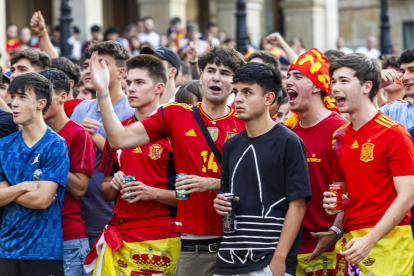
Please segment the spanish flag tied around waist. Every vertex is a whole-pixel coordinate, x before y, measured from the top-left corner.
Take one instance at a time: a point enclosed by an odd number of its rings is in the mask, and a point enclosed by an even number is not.
[[[313,48],[299,56],[295,61],[290,67],[289,70],[297,70],[304,74],[317,86],[318,86],[325,95],[324,99],[323,99],[325,107],[330,110],[337,112],[339,115],[339,110],[331,101],[329,96],[330,92],[331,79],[329,71],[330,65],[327,58],[316,48]],[[297,112],[293,111],[292,114],[286,122],[285,125],[292,129],[295,129],[299,122],[299,117]]]
[[[101,234],[88,255],[85,260],[84,268],[88,273],[94,270],[93,275],[99,276],[114,275],[137,276],[168,275],[173,275],[179,253],[181,248],[180,237],[179,233],[174,232],[175,217],[158,217],[156,218],[141,220],[134,220],[127,222],[120,222],[117,218],[113,218]]]

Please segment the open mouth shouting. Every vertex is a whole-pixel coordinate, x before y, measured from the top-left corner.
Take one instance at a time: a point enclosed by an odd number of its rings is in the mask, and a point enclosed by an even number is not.
[[[341,96],[336,96],[334,97],[338,107],[340,107],[344,106],[346,102],[346,98]]]
[[[220,94],[222,90],[222,88],[218,85],[210,85],[209,87],[210,91],[214,94]]]
[[[287,91],[289,102],[290,103],[295,102],[296,98],[297,100],[298,94],[296,91],[289,89]]]

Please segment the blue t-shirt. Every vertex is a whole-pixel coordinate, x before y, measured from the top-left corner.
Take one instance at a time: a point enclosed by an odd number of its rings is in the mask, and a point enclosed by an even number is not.
[[[386,115],[389,116],[406,128],[409,132],[412,137],[414,138],[414,116],[413,101],[407,101],[397,100],[381,107],[381,111]]]
[[[39,210],[29,209],[13,202],[5,206],[2,225],[0,231],[0,258],[38,260],[63,260],[63,241],[61,212],[69,169],[69,159],[67,146],[65,140],[48,127],[44,136],[32,147],[28,148],[22,137],[22,130],[0,139],[0,181],[6,181],[12,186],[27,181],[52,181],[58,183],[57,196],[54,202],[46,210]]]
[[[103,230],[113,216],[113,202],[106,202],[101,195],[100,187],[103,180],[104,176],[98,169],[101,161],[102,154],[97,149],[96,152],[95,165],[93,174],[89,181],[87,191],[85,195],[82,199],[82,216],[85,222],[88,236],[98,236]],[[82,101],[75,109],[72,115],[71,119],[77,123],[79,123],[87,118],[93,119],[101,123],[102,123],[101,111],[97,110],[98,104],[98,99]],[[134,113],[134,109],[130,106],[126,96],[124,96],[116,102],[113,107],[118,118],[121,122],[132,116]],[[103,126],[94,131],[106,138],[106,134]]]
[[[413,139],[414,139],[414,114],[413,101],[397,100],[381,107],[381,110],[384,114],[389,116],[395,120],[407,129]],[[414,232],[414,214],[411,219],[411,224],[413,234]],[[414,213],[414,206],[412,210]]]

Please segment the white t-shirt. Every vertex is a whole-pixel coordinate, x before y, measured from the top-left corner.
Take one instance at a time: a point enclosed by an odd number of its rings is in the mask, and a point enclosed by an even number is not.
[[[158,33],[152,32],[148,34],[142,32],[137,35],[137,36],[140,42],[143,43],[148,43],[154,48],[159,47],[160,45],[160,36]]]
[[[361,53],[368,57],[370,59],[379,59],[381,53],[378,49],[374,48],[373,48],[370,50],[369,50],[364,46],[363,46],[356,49],[356,53]]]

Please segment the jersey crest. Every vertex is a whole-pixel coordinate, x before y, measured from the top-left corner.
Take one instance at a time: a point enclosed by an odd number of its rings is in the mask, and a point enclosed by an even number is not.
[[[150,146],[150,151],[148,156],[153,160],[157,160],[161,158],[163,150],[163,147],[159,144],[154,144]]]
[[[360,161],[361,160],[365,162],[368,162],[373,160],[374,158],[373,154],[373,150],[375,145],[369,142],[362,145]]]
[[[219,131],[217,127],[209,127],[207,128],[209,133],[211,137],[214,142],[218,139],[218,135]]]
[[[238,133],[232,132],[226,132],[226,141],[236,135]]]

